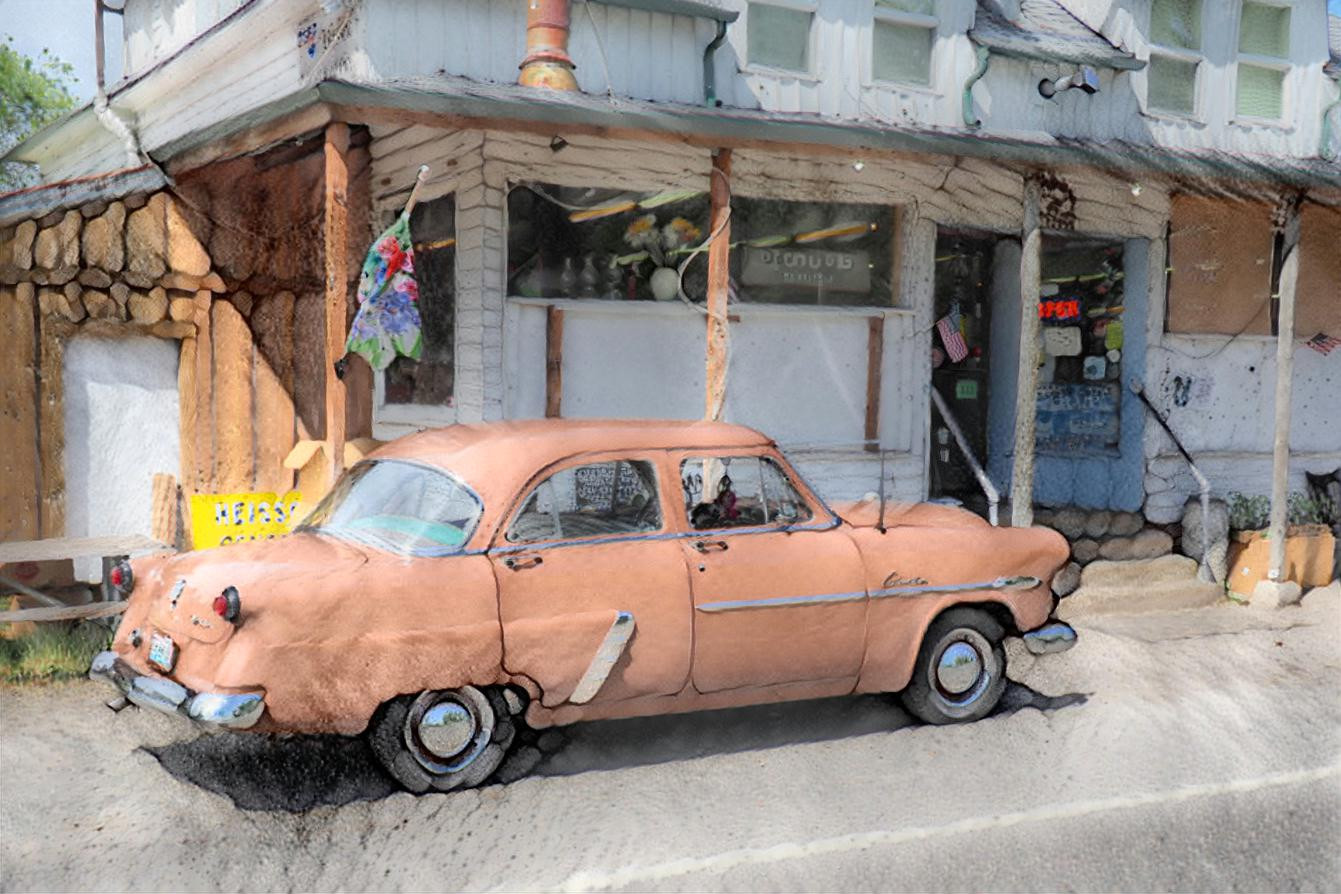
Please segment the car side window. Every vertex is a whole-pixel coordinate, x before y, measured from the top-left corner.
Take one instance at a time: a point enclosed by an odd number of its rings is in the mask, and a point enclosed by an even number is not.
[[[538,484],[525,500],[506,532],[506,541],[514,543],[529,543],[655,531],[661,528],[661,513],[657,496],[656,474],[652,464],[646,461],[616,460],[570,467],[555,473]]]
[[[697,457],[686,459],[681,466],[681,480],[686,514],[693,529],[702,530],[771,525],[786,526],[811,520],[812,512],[782,469],[770,458],[758,456]]]

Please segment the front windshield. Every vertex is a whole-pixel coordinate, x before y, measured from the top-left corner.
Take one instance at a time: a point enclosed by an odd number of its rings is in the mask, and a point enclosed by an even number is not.
[[[474,492],[441,470],[402,461],[383,460],[360,463],[347,473],[299,526],[299,530],[315,530],[395,552],[411,554],[443,554],[459,550],[471,537],[482,511],[482,505]]]

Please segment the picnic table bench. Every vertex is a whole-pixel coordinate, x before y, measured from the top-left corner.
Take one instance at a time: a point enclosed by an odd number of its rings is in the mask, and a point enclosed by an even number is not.
[[[54,538],[30,541],[0,542],[0,566],[16,563],[69,560],[92,557],[101,558],[103,574],[97,601],[82,605],[69,605],[54,597],[0,573],[0,588],[16,591],[42,604],[39,608],[0,612],[0,623],[23,621],[49,621],[104,617],[124,611],[125,604],[110,585],[108,573],[113,564],[131,556],[173,551],[170,546],[145,535],[134,534],[73,538]]]

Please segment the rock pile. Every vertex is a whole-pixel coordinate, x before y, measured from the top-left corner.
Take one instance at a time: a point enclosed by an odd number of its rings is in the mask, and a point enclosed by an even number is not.
[[[1068,505],[1057,510],[1041,509],[1035,510],[1035,524],[1051,527],[1063,535],[1071,545],[1071,561],[1054,579],[1054,590],[1060,595],[1068,595],[1079,585],[1082,567],[1096,560],[1123,561],[1148,560],[1171,554],[1175,542],[1169,532],[1159,527],[1148,526],[1140,513],[1100,509],[1090,510]]]
[[[93,203],[78,210],[56,211],[40,219],[23,221],[0,231],[0,292],[5,300],[36,308],[41,317],[56,319],[63,326],[92,326],[101,334],[140,333],[179,339],[196,334],[195,308],[226,288],[205,250],[187,224],[182,210],[167,192],[150,195],[133,195],[119,201]]]

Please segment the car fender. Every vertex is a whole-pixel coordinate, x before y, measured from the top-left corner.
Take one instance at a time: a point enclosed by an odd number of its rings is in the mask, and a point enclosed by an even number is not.
[[[626,644],[633,634],[635,622],[630,614],[612,608],[543,618],[522,618],[504,623],[504,650],[503,664],[507,672],[534,680],[541,690],[540,704],[548,709],[572,700],[582,703],[590,700],[626,653]]]

